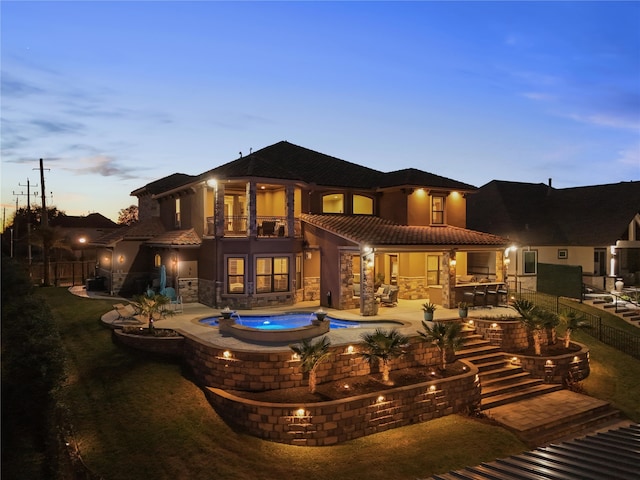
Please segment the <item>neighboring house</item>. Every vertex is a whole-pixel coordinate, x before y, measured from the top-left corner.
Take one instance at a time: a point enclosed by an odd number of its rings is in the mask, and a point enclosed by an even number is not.
[[[161,230],[146,237],[126,229],[122,237],[101,240],[114,259],[120,259],[120,249],[128,243],[127,253],[123,253],[119,282],[123,289],[114,281],[112,289],[116,291],[157,283],[160,268],[167,272],[167,284],[179,290],[185,302],[194,301],[217,307],[251,308],[288,304],[309,300],[340,309],[360,308],[362,315],[372,315],[377,311],[376,290],[379,282],[398,288],[398,300],[429,298],[446,307],[453,308],[460,293],[456,291],[456,278],[466,276],[469,258],[484,262],[482,272],[486,278],[500,282],[504,277],[503,255],[509,241],[497,236],[466,229],[466,200],[477,187],[415,169],[384,173],[282,141],[195,176],[175,174],[148,184],[131,192],[138,198],[140,226],[154,221]]]
[[[538,263],[581,266],[584,283],[607,290],[612,290],[616,278],[622,278],[628,286],[640,283],[640,182],[632,182],[560,189],[553,188],[551,184],[536,184],[493,180],[482,187],[467,201],[467,227],[509,238],[517,248],[509,253],[508,271],[510,279],[523,288],[536,289]]]
[[[87,259],[95,259],[95,252],[91,245],[93,241],[113,231],[118,230],[120,226],[106,217],[98,213],[92,213],[86,216],[79,216],[59,215],[50,221],[50,226],[59,230],[62,242],[71,249],[76,259],[83,257]]]

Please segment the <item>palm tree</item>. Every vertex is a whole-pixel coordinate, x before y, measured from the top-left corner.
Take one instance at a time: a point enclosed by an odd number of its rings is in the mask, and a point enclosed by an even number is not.
[[[442,371],[446,370],[448,356],[453,353],[452,357],[455,357],[455,351],[462,347],[466,340],[462,335],[463,324],[458,322],[428,322],[422,321],[423,331],[418,331],[424,342],[432,342],[440,351],[441,356],[440,367]],[[432,326],[428,325],[432,323]]]
[[[360,354],[370,365],[379,360],[382,364],[382,382],[390,385],[390,371],[389,362],[393,359],[402,356],[405,352],[403,347],[408,341],[407,337],[403,336],[395,329],[388,331],[378,328],[372,333],[365,333],[361,335],[363,342],[363,350]]]
[[[310,339],[304,339],[300,345],[290,345],[291,350],[299,356],[301,360],[301,365],[304,372],[309,372],[309,391],[315,394],[317,383],[317,369],[320,364],[331,356],[331,352],[329,351],[330,341],[325,335],[314,344]]]
[[[568,313],[561,316],[562,322],[566,324],[566,328],[564,340],[564,344],[565,348],[569,348],[571,339],[571,335],[573,331],[584,328],[590,328],[590,323],[586,320],[585,316],[573,310]]]
[[[161,315],[172,315],[175,313],[165,307],[171,302],[168,296],[157,294],[150,295],[144,294],[134,297],[134,298],[132,303],[141,316],[148,317],[148,328],[150,332],[154,329],[154,317],[158,317]]]
[[[534,345],[534,350],[536,355],[541,355],[541,339],[544,328],[544,320],[541,315],[539,307],[536,306],[528,300],[524,299],[515,300],[512,305],[521,316],[520,320],[532,337]]]

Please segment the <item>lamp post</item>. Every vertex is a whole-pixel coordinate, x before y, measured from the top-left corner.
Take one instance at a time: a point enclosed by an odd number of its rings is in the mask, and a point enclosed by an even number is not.
[[[81,270],[81,274],[82,284],[84,285],[86,280],[85,276],[84,255],[84,246],[86,242],[86,237],[83,236],[78,239],[78,241],[80,245],[80,252]]]

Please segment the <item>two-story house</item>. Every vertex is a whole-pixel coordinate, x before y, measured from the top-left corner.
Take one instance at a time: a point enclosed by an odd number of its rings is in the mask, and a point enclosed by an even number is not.
[[[428,299],[451,309],[457,300],[456,280],[466,276],[470,260],[489,280],[504,281],[504,252],[509,242],[498,236],[466,229],[466,198],[477,189],[470,185],[412,168],[385,173],[282,141],[195,176],[176,173],[132,191],[139,204],[139,224],[122,233],[119,238],[104,240],[104,275],[114,279],[115,290],[129,293],[157,283],[157,268],[165,265],[168,284],[177,288],[185,302],[197,301],[207,305],[247,309],[314,300],[324,306],[342,309],[358,308],[364,316],[377,312],[377,283],[396,286],[398,299]],[[125,253],[116,253],[123,243],[130,245]],[[121,262],[114,276],[114,262]]]
[[[537,184],[494,180],[481,187],[467,203],[469,227],[509,238],[517,247],[509,255],[508,276],[520,287],[536,290],[537,286],[537,267],[539,263],[575,266],[581,266],[584,284],[611,291],[617,278],[622,278],[627,285],[640,285],[640,181],[559,189],[553,188],[551,182]]]

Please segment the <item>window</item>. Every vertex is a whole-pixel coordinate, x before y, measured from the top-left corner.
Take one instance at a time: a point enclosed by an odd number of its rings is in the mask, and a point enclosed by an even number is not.
[[[439,256],[435,255],[427,255],[427,285],[440,285],[440,260]]]
[[[353,194],[353,205],[352,209],[354,214],[366,214],[370,215],[373,214],[373,199],[362,195]]]
[[[323,196],[323,213],[344,213],[344,194],[328,194]]]
[[[523,274],[537,274],[537,251],[523,251]]]
[[[237,293],[241,294],[245,293],[245,262],[244,258],[230,257],[227,260],[227,293]]]
[[[445,197],[443,196],[434,195],[432,198],[432,209],[431,224],[444,224],[445,202]]]
[[[256,293],[285,292],[289,290],[289,257],[263,257],[256,259]]]
[[[296,288],[301,290],[302,286],[302,255],[296,255],[296,274],[295,278],[296,282]]]
[[[180,198],[176,198],[175,203],[175,227],[179,227],[181,226],[180,209]]]

